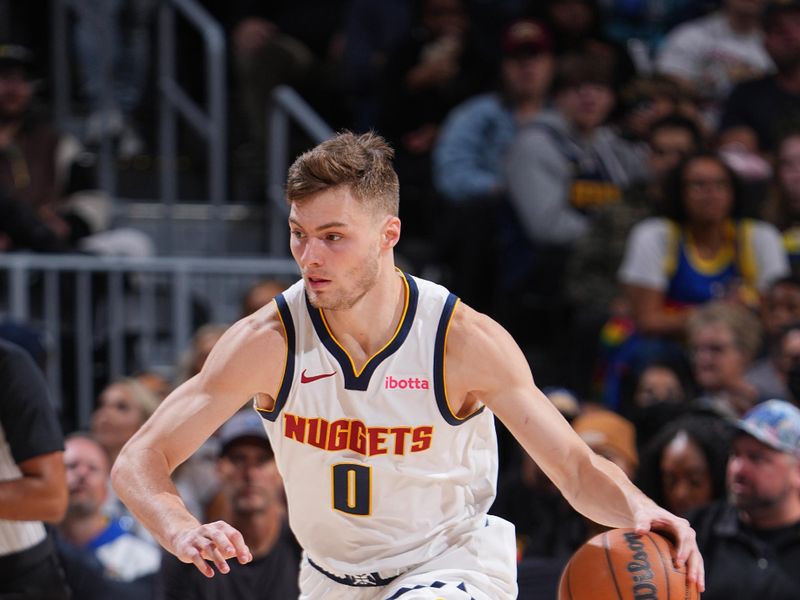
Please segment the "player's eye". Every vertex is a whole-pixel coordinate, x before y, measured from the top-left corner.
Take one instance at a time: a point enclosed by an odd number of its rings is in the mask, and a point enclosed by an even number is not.
[[[326,235],[326,240],[331,241],[338,241],[342,239],[342,236],[338,234],[332,233],[330,233]]]

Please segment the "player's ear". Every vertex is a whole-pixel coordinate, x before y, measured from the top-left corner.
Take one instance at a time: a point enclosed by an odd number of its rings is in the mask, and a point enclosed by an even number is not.
[[[392,248],[399,242],[401,227],[401,223],[399,218],[395,216],[388,216],[386,219],[382,228],[381,243],[382,247],[387,249]]]

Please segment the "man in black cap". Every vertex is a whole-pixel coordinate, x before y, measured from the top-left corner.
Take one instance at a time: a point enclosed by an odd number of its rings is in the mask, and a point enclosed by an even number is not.
[[[762,600],[792,600],[800,597],[800,458],[800,409],[783,400],[769,400],[754,407],[734,425],[739,431],[732,444],[727,467],[726,480],[729,499],[702,510],[691,521],[697,533],[698,544],[705,560],[707,579],[703,600]]]
[[[772,0],[765,10],[763,21],[765,47],[775,64],[777,72],[762,78],[740,83],[732,92],[725,106],[720,126],[721,142],[741,140],[756,136],[758,147],[748,149],[769,152],[774,150],[775,142],[782,130],[800,122],[800,0]]]
[[[291,543],[288,531],[282,484],[276,469],[273,454],[260,418],[255,412],[245,411],[236,414],[220,428],[219,439],[221,448],[217,466],[221,484],[220,494],[209,513],[214,512],[213,518],[222,518],[240,531],[254,558],[247,564],[231,563],[231,569],[227,576],[208,579],[191,564],[185,564],[166,552],[162,564],[165,599],[170,600],[279,600],[298,597],[297,583],[299,563],[299,553]]]

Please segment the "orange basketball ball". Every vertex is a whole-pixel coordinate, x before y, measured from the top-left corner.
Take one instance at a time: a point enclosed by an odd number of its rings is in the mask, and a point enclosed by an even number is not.
[[[673,566],[673,544],[657,533],[649,532],[639,535],[632,529],[615,529],[595,536],[579,548],[571,558],[562,574],[559,586],[559,600],[697,600],[699,597],[696,584],[687,582],[685,567],[679,570]]]

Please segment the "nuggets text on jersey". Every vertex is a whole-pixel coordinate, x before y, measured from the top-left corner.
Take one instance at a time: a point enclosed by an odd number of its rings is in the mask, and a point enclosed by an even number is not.
[[[303,417],[286,412],[284,416],[284,437],[304,444],[308,444],[327,451],[338,451],[349,450],[365,456],[372,456],[385,454],[404,455],[408,452],[421,452],[430,449],[433,436],[433,426],[419,426],[371,427],[358,420],[339,419],[331,422],[320,417]]]

